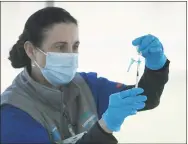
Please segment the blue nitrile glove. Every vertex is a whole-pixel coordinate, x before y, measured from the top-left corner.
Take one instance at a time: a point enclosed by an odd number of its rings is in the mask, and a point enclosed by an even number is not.
[[[145,59],[145,63],[146,67],[152,70],[158,70],[162,68],[165,64],[167,60],[166,56],[164,54],[162,43],[160,42],[158,38],[152,35],[148,34],[149,35],[142,36],[133,40],[132,44],[135,46],[138,46],[138,51],[141,52],[142,55]]]
[[[137,111],[145,107],[145,102],[147,99],[147,97],[143,95],[138,95],[144,92],[145,91],[141,88],[133,88],[128,90],[112,94],[113,95],[110,95],[108,108],[102,116],[102,118],[105,123],[107,128],[112,131],[116,132],[119,131],[122,124],[125,118],[131,115],[135,115]]]

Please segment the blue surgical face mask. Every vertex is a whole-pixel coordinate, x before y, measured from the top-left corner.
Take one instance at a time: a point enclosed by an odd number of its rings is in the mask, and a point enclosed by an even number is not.
[[[48,82],[54,86],[58,86],[69,83],[74,77],[77,71],[78,65],[78,54],[74,53],[61,53],[49,52],[45,53],[39,49],[39,51],[46,55],[46,64],[44,68],[42,68],[38,65],[36,61],[35,62],[36,64],[40,69],[43,75]]]

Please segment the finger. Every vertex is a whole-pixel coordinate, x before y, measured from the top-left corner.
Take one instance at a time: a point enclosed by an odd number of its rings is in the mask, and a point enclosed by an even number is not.
[[[161,45],[159,41],[156,39],[155,39],[145,47],[140,47],[140,50],[143,55],[145,55],[147,53],[159,52],[161,50],[158,50],[160,48],[161,49],[160,45]],[[157,48],[157,51],[156,49]]]
[[[126,108],[124,109],[127,111],[133,111],[143,109],[145,107],[145,103],[143,102],[139,102],[141,103],[136,103],[129,105],[125,105]]]
[[[158,53],[162,52],[162,48],[161,48],[157,46],[158,47],[150,47],[149,49],[149,53]]]
[[[129,116],[134,115],[138,114],[137,113],[137,111],[135,109],[134,111],[130,111],[130,112]]]
[[[135,97],[132,98],[135,98],[135,102],[139,102],[137,103],[142,102],[148,101],[147,100],[147,96],[143,95],[139,95]]]
[[[126,104],[133,104],[143,102],[147,100],[147,97],[145,96],[136,96],[134,97],[128,97],[124,99],[123,98],[123,103]]]
[[[145,91],[141,88],[133,88],[131,89],[130,89],[120,92],[120,97],[123,99],[127,97],[134,96],[135,96],[144,92]]]
[[[156,38],[149,44],[151,47],[158,46],[161,44],[159,40]]]
[[[155,37],[151,35],[149,35],[145,37],[142,41],[139,47],[139,51],[143,51],[145,49],[152,43],[153,43],[154,40],[155,42]]]
[[[131,112],[133,116],[134,115],[137,114],[137,111],[135,110]]]
[[[149,41],[149,42],[155,39],[158,40],[158,38],[150,34],[146,35],[145,35],[137,38],[132,41],[133,46],[137,46],[143,44],[141,45],[145,45],[145,43],[147,44],[148,39]],[[144,42],[144,41],[145,41],[146,42]]]
[[[135,108],[138,110],[143,109],[145,107],[145,103],[143,102],[141,103],[136,104]]]
[[[142,97],[143,101],[146,101],[147,100],[147,96],[145,95],[139,95],[136,97]]]
[[[141,54],[143,55],[147,54],[149,52],[149,48],[147,47],[139,52],[143,53]]]
[[[145,36],[140,36],[142,37],[139,37],[133,40],[132,43],[133,46],[137,46],[141,44],[142,40]]]
[[[144,92],[143,88],[132,88],[130,92],[130,96],[136,96]]]

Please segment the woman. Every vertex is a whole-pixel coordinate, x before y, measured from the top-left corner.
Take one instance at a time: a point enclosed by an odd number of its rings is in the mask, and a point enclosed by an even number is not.
[[[23,32],[15,45],[11,48],[9,59],[14,68],[25,68],[15,79],[10,87],[9,86],[1,96],[1,143],[51,143],[64,141],[64,143],[73,143],[74,141],[78,144],[83,143],[118,143],[112,133],[120,130],[121,125],[126,117],[133,115],[138,111],[153,109],[159,105],[161,95],[165,85],[168,80],[169,65],[169,61],[164,54],[163,47],[158,38],[152,35],[146,35],[138,38],[133,41],[133,45],[138,47],[146,61],[146,65],[144,73],[140,80],[137,88],[133,85],[125,85],[110,81],[102,77],[98,78],[96,73],[77,73],[78,63],[78,53],[79,41],[77,20],[71,16],[68,12],[61,8],[55,7],[48,7],[35,12],[26,22]]]

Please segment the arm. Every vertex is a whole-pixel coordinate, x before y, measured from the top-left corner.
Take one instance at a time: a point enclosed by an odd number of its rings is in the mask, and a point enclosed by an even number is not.
[[[147,103],[146,101],[146,106],[143,110],[147,110],[152,109],[158,106],[160,102],[160,98],[162,94],[164,87],[168,80],[169,67],[169,63],[170,63],[166,56],[165,56],[162,43],[160,42],[158,38],[150,34],[147,35],[143,36],[142,36],[133,40],[132,44],[138,48],[137,51],[140,52],[145,59],[145,69],[144,73],[140,79],[138,87],[140,87],[144,89],[144,93],[148,98]],[[134,87],[134,85],[129,85],[127,86],[123,85],[123,84],[117,87],[118,83],[110,81],[104,78],[99,78],[98,79],[96,75],[91,76],[91,74],[83,74],[84,79],[85,79],[89,86],[94,96],[98,110],[99,118],[103,114],[106,109],[108,105],[109,96],[113,93],[114,93],[129,89]]]
[[[142,111],[152,109],[158,106],[159,105],[161,96],[164,89],[165,84],[168,82],[169,66],[170,61],[168,59],[167,61],[163,67],[159,70],[150,70],[149,68],[145,67],[144,73],[141,78],[139,82],[138,87],[140,87],[144,89],[144,95],[146,95],[148,99],[147,99],[145,108],[139,111]],[[135,85],[129,85],[127,86],[126,86],[125,90],[135,87]]]
[[[169,61],[164,53],[164,49],[162,44],[159,39],[156,36],[149,34],[137,38],[132,41],[132,44],[137,47],[137,51],[142,54],[142,55],[145,59],[145,70],[143,76],[142,76],[138,86],[144,89],[144,94],[147,95],[148,99],[147,103],[146,101],[146,107],[141,111],[152,109],[158,106],[160,102],[160,98],[162,94],[164,87],[168,80],[169,69],[169,65],[170,61]]]
[[[10,105],[5,105],[1,107],[1,138],[0,143],[6,144],[15,143],[44,143],[49,144],[50,142],[48,134],[46,130],[37,122],[30,116],[26,113],[21,110],[14,107]]]
[[[161,96],[164,89],[164,87],[168,80],[169,69],[169,65],[170,61],[168,60],[167,60],[164,66],[159,70],[150,70],[149,68],[145,67],[145,69],[138,86],[144,89],[144,95],[146,95],[148,99],[146,102],[146,105],[144,109],[140,110],[140,111],[152,109],[158,106],[159,105]],[[110,95],[114,93],[129,89],[134,87],[136,85],[129,85],[121,84],[117,82],[109,81],[108,79],[101,77],[97,78],[97,73],[89,72],[91,73],[86,73],[82,72],[81,75],[85,80],[90,88],[94,97],[97,107],[98,114],[99,118],[100,119],[102,115],[105,111],[107,109],[109,98]]]
[[[117,144],[118,142],[114,136],[112,134],[106,127],[104,124],[105,123],[101,120],[99,120],[90,130],[90,131],[83,136],[80,140],[75,143],[78,144],[87,144],[91,143],[96,144]]]
[[[51,143],[49,137],[48,133],[45,129],[45,128],[26,113],[21,110],[14,107],[15,106],[8,105],[4,105],[1,109],[1,138],[0,143],[6,144],[15,143],[42,143],[49,144]],[[97,122],[91,129],[88,133],[83,136],[77,143],[77,144],[96,143],[110,143],[117,144],[117,140],[115,138],[112,134],[106,132],[102,126]]]

